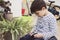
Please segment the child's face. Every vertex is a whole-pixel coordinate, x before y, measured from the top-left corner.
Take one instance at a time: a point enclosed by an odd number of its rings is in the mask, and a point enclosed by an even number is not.
[[[41,9],[43,10],[36,11],[35,14],[40,17],[43,17],[45,14],[45,9]]]

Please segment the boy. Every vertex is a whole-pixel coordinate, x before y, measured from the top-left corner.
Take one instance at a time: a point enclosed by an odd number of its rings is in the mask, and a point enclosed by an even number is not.
[[[48,11],[45,2],[43,0],[34,0],[32,4],[30,9],[31,9],[31,13],[35,13],[38,16],[37,24],[33,27],[32,31],[29,33],[30,36],[32,36],[32,34],[34,39],[33,40],[50,40],[51,37],[54,37],[55,38],[54,36],[56,35],[56,20],[55,17],[53,16],[54,15]],[[29,36],[28,37],[26,37],[26,39],[29,38]],[[56,40],[52,38],[52,40]],[[30,38],[31,39],[31,38]],[[29,39],[28,40],[29,40]]]

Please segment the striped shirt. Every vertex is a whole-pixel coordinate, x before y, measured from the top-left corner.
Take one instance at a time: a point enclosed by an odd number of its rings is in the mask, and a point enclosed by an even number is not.
[[[56,28],[57,24],[56,26],[56,20],[54,16],[53,17],[53,13],[52,15],[51,13],[43,17],[38,17],[38,19],[36,25],[33,27],[31,32],[34,34],[35,33],[39,33],[43,34],[43,36],[44,40],[47,40],[51,37],[56,35]]]

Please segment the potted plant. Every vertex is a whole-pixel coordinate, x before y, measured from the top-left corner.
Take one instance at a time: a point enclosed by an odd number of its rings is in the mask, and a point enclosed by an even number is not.
[[[0,21],[0,31],[3,33],[10,32],[11,34],[12,40],[17,40],[18,35],[20,34],[20,37],[24,35],[28,32],[29,32],[29,31],[31,28],[30,22],[32,21],[27,18],[29,17],[21,17],[23,18],[18,18],[11,20],[13,21],[5,20],[3,17],[3,21]],[[6,39],[5,38],[5,40],[6,40]]]
[[[13,16],[13,13],[12,15],[11,10],[9,6],[11,6],[11,5],[10,1],[5,2],[4,0],[0,0],[0,14],[3,14],[4,18],[10,20],[12,20]]]
[[[8,2],[4,2],[4,15],[5,19],[10,20],[12,20],[13,16],[13,13],[11,13],[11,8],[8,6],[12,6],[11,5],[10,1],[6,1]]]

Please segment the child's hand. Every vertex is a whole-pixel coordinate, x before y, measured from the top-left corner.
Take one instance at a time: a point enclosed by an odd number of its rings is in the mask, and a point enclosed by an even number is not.
[[[30,32],[30,34],[29,32],[30,36],[34,35]]]
[[[35,38],[42,38],[44,36],[42,34],[38,33],[39,34],[35,34],[34,37]]]

